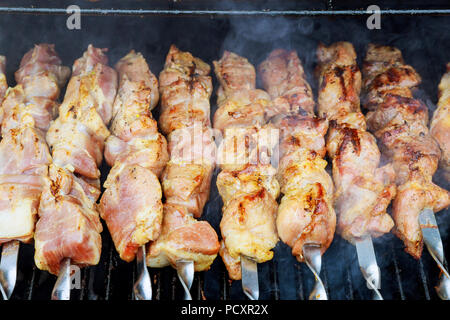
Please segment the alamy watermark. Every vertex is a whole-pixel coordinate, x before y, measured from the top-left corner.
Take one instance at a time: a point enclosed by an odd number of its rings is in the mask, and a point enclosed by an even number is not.
[[[171,133],[169,140],[171,152],[172,162],[176,162],[188,164],[195,164],[214,163],[219,166],[265,165],[271,163],[278,163],[278,159],[273,158],[279,156],[279,129],[271,126],[261,127],[263,128],[251,127],[246,128],[238,127],[226,129],[223,136],[220,130],[208,128],[204,128],[200,122],[195,122],[192,126],[176,130]]]
[[[81,271],[79,266],[75,265],[71,265],[70,268],[70,289],[81,289]]]
[[[70,16],[67,18],[66,25],[69,30],[80,30],[81,28],[81,10],[79,6],[75,5],[71,5],[66,9],[66,13]]]
[[[371,14],[368,18],[366,22],[366,25],[369,30],[377,29],[381,29],[381,10],[379,6],[377,5],[371,5],[367,8],[366,13]]]

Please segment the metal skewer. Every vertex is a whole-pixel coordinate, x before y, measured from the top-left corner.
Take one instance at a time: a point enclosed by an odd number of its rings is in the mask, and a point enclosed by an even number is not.
[[[313,289],[309,296],[309,300],[328,300],[327,294],[323,283],[320,277],[321,265],[322,263],[321,250],[320,246],[312,244],[307,244],[303,246],[303,253],[306,263],[309,268],[313,273],[315,277],[315,284]]]
[[[51,297],[51,300],[70,300],[71,282],[71,258],[65,258],[61,263],[60,269],[57,280],[53,289]]]
[[[17,268],[18,254],[20,246],[20,242],[18,240],[14,240],[3,244],[2,248],[2,252],[0,264],[0,290],[2,294],[4,300],[8,300],[10,298],[15,286],[17,275]]]
[[[439,283],[436,289],[438,295],[441,299],[446,300],[450,300],[450,276],[448,271],[444,265],[445,258],[444,257],[443,244],[433,210],[430,208],[424,208],[419,215],[419,222],[422,232],[424,242],[429,252],[433,258],[436,262],[442,273],[441,272]]]
[[[178,276],[181,282],[185,292],[184,299],[185,300],[192,300],[192,297],[190,293],[190,289],[192,285],[194,276],[194,265],[193,261],[187,260],[180,260],[176,262],[176,267]]]
[[[247,256],[241,255],[240,257],[241,267],[242,287],[244,292],[250,300],[259,300],[259,288],[258,277],[257,262]]]
[[[152,300],[152,286],[150,276],[146,264],[146,251],[145,246],[141,246],[138,250],[136,257],[138,277],[133,287],[134,297],[135,300]]]
[[[368,235],[356,240],[356,246],[359,265],[364,278],[365,278],[369,289],[373,290],[373,300],[384,300],[379,290],[381,281],[380,280],[380,270],[377,264],[376,258],[375,254],[372,240],[370,235]]]

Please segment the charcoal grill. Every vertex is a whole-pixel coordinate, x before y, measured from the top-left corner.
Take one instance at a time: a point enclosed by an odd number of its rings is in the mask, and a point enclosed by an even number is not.
[[[297,50],[314,91],[317,95],[316,80],[312,77],[315,63],[315,52],[318,42],[351,41],[355,47],[361,64],[367,43],[372,42],[396,46],[402,50],[405,60],[417,70],[424,80],[418,93],[433,112],[437,98],[437,87],[450,56],[450,7],[446,1],[429,1],[426,6],[417,1],[376,1],[382,10],[381,30],[369,30],[366,26],[366,6],[356,5],[350,1],[243,1],[227,1],[183,0],[178,2],[160,1],[102,1],[98,2],[78,1],[82,9],[81,30],[67,30],[66,25],[66,8],[76,1],[40,1],[38,7],[28,0],[0,1],[0,53],[8,57],[7,74],[10,85],[14,85],[13,76],[24,53],[35,43],[43,42],[54,43],[65,65],[71,66],[91,42],[98,47],[107,47],[111,66],[131,49],[142,52],[147,59],[153,72],[159,75],[170,45],[174,42],[180,49],[189,51],[211,64],[214,59],[219,59],[225,49],[234,51],[248,58],[255,65],[262,61],[272,49],[279,47]],[[382,274],[381,291],[385,299],[402,300],[438,300],[434,287],[438,280],[439,270],[426,250],[420,260],[415,260],[403,251],[403,244],[391,233],[374,241],[377,258]],[[125,263],[118,257],[107,230],[104,225],[102,257],[98,266],[82,269],[81,288],[72,290],[71,300],[119,300],[132,299],[132,286],[136,277],[135,263]],[[297,262],[286,245],[280,242],[275,249],[274,259],[259,266],[260,299],[306,299],[314,284],[313,276],[306,266]],[[355,248],[337,235],[323,258],[322,273],[329,299],[358,300],[370,299],[371,295],[358,268]],[[20,300],[49,300],[56,277],[37,269],[33,259],[34,250],[32,245],[22,245],[20,249],[17,284],[11,299]],[[191,292],[194,299],[224,300],[245,298],[240,281],[230,282],[223,264],[219,256],[209,271],[196,274]],[[150,269],[153,286],[153,298],[160,300],[182,300],[183,291],[175,270],[169,267],[162,269]],[[219,232],[222,202],[215,186],[215,175],[213,179],[210,198],[202,216]],[[450,209],[437,214],[446,256],[450,257]],[[438,172],[435,178],[439,185],[449,188]],[[101,168],[103,180],[107,176],[109,169],[104,163]],[[214,95],[211,101],[213,115],[216,107]]]

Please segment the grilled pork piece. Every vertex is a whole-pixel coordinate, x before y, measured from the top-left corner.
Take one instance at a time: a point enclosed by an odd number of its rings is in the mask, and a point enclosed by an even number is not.
[[[102,226],[95,203],[100,195],[99,171],[97,167],[101,162],[105,139],[110,135],[107,126],[113,115],[113,104],[117,89],[117,75],[115,70],[107,66],[106,49],[96,49],[91,44],[80,59],[76,60],[73,66],[73,73],[68,85],[64,100],[59,109],[59,117],[51,123],[47,136],[47,140],[52,150],[53,163],[49,167],[50,178],[45,185],[39,209],[39,220],[36,226],[35,243],[35,261],[38,268],[58,275],[61,261],[65,258],[70,258],[72,264],[84,266],[97,264],[100,259]]]
[[[395,169],[398,188],[397,195],[393,203],[393,215],[396,225],[395,232],[399,238],[403,240],[406,247],[406,251],[416,258],[420,258],[423,247],[422,235],[419,224],[418,215],[426,207],[432,208],[436,212],[441,210],[450,204],[449,192],[439,187],[432,182],[432,177],[437,169],[441,153],[438,145],[431,135],[428,129],[428,109],[423,102],[413,97],[412,89],[420,83],[421,79],[411,66],[405,65],[400,51],[396,48],[369,44],[363,68],[364,80],[364,89],[366,94],[365,105],[370,111],[367,116],[368,129],[379,139],[383,153],[391,162]]]
[[[335,208],[338,220],[337,231],[343,238],[352,243],[358,238],[368,234],[377,237],[389,232],[393,226],[392,218],[385,211],[396,192],[394,180],[396,175],[391,164],[379,168],[380,154],[375,138],[367,131],[364,117],[360,110],[359,97],[361,86],[361,74],[356,63],[356,54],[352,45],[346,42],[337,42],[328,47],[320,44],[317,51],[319,85],[318,108],[319,116],[330,120],[330,128],[326,143],[328,152],[333,161],[333,178],[336,189],[335,198]]]
[[[0,107],[2,103],[7,90],[8,86],[5,73],[6,58],[4,56],[0,56]],[[0,120],[1,122],[1,118]]]
[[[61,66],[61,62],[54,49],[53,45],[45,44],[37,45],[24,56],[21,62],[19,70],[15,74],[16,81],[18,85],[10,90],[8,94],[9,99],[3,105],[2,135],[6,135],[8,130],[21,127],[22,123],[27,123],[39,129],[45,133],[49,127],[50,121],[54,119],[57,113],[58,104],[56,101],[59,96],[61,88],[64,86],[70,73],[69,68]]]
[[[167,56],[165,66],[159,77],[162,113],[159,122],[162,131],[167,135],[169,146],[170,159],[162,175],[162,186],[166,202],[164,206],[162,227],[160,237],[148,246],[147,265],[153,267],[163,267],[170,264],[175,266],[177,260],[184,259],[193,261],[195,271],[201,271],[209,269],[219,250],[219,244],[217,235],[213,228],[207,222],[195,220],[192,216],[199,218],[209,197],[210,184],[215,164],[215,146],[210,125],[210,109],[209,100],[212,90],[212,81],[209,75],[210,67],[198,58],[193,57],[190,53],[181,51],[172,45]]]
[[[275,177],[276,170],[270,165],[270,157],[273,149],[278,142],[278,136],[273,134],[272,126],[265,126],[266,117],[271,107],[270,97],[266,92],[255,88],[256,73],[254,67],[244,58],[226,51],[220,60],[214,62],[215,72],[221,86],[218,91],[218,109],[214,116],[214,127],[223,132],[223,140],[219,148],[219,156],[221,171],[217,178],[217,186],[224,203],[222,210],[223,214],[220,227],[223,238],[220,253],[231,279],[236,280],[241,279],[240,255],[245,255],[260,263],[270,260],[273,256],[272,250],[278,242],[275,219],[277,207],[276,199],[279,194],[279,185]]]
[[[430,127],[430,132],[433,137],[438,143],[442,152],[440,162],[440,166],[444,173],[446,180],[450,182],[450,61],[447,65],[447,73],[443,76],[439,85],[439,96],[438,107],[433,116]]]
[[[16,75],[17,86],[9,89],[2,106],[2,139],[0,146],[0,242],[6,242],[10,240],[20,240],[27,243],[33,239],[40,197],[44,183],[48,174],[48,165],[52,162],[45,138],[45,133],[49,123],[53,116],[60,90],[69,76],[70,69],[61,65],[61,62],[54,49],[54,45],[43,44],[37,45],[24,56]]]
[[[259,68],[264,87],[270,94],[274,105],[272,115],[276,116],[272,122],[280,131],[280,159],[277,174],[283,196],[279,205],[276,223],[279,237],[292,248],[292,253],[299,261],[303,261],[303,244],[310,244],[319,245],[323,254],[333,240],[336,224],[336,217],[333,207],[333,195],[334,189],[332,179],[325,170],[327,163],[323,158],[326,154],[325,141],[324,137],[328,128],[328,121],[314,117],[314,103],[312,91],[306,80],[302,65],[295,51],[288,51],[277,49],[272,52]]]
[[[149,247],[148,256],[150,257],[147,261],[148,266],[159,268],[164,267],[170,264],[175,265],[178,260],[187,260],[194,261],[194,267],[195,271],[201,271],[209,269],[217,255],[219,244],[217,234],[207,221],[199,221],[192,217],[187,208],[181,205],[166,203],[164,206],[164,216],[162,226],[161,236]]]
[[[156,122],[152,117],[151,111],[157,104],[159,97],[157,79],[151,72],[143,56],[139,53],[132,51],[117,63],[115,68],[119,75],[119,89],[114,103],[112,120],[110,128],[112,135],[106,140],[105,153],[106,160],[112,168],[104,185],[105,190],[100,201],[99,209],[101,217],[105,220],[117,250],[123,260],[128,261],[133,260],[139,247],[158,238],[161,228],[163,209],[161,198],[162,194],[161,186],[158,178],[168,160],[167,143],[165,138],[158,132]]]

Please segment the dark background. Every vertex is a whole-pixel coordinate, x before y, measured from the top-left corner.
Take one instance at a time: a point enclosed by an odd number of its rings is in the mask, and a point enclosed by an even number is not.
[[[366,25],[367,16],[306,17],[252,17],[211,15],[200,17],[146,15],[139,16],[87,15],[81,17],[81,30],[67,30],[66,15],[0,14],[0,54],[7,56],[7,73],[9,84],[14,85],[13,75],[23,55],[36,43],[46,42],[54,44],[65,65],[71,66],[74,60],[80,57],[89,44],[109,48],[108,54],[111,66],[132,49],[142,52],[156,76],[162,70],[165,57],[172,43],[209,63],[220,58],[224,50],[231,50],[248,58],[256,66],[275,48],[296,49],[304,64],[306,73],[315,93],[317,88],[313,73],[317,45],[320,41],[327,44],[342,40],[351,41],[357,50],[359,62],[364,58],[366,44],[373,42],[396,46],[402,50],[405,60],[415,68],[424,80],[417,93],[433,111],[437,100],[437,86],[445,70],[445,63],[450,60],[450,16],[381,16],[381,30],[367,30]],[[426,250],[418,262],[403,251],[403,244],[391,234],[374,240],[377,258],[382,274],[381,292],[385,299],[438,299],[433,287],[437,283],[438,268]],[[135,274],[134,265],[121,261],[112,246],[108,232],[105,227],[101,263],[97,266],[83,270],[83,290],[72,290],[72,299],[131,299]],[[290,253],[290,249],[280,241],[275,250],[274,260],[259,265],[260,299],[306,299],[314,283],[313,275],[304,264],[299,264]],[[330,299],[370,299],[371,294],[364,282],[358,266],[355,248],[337,235],[323,258],[323,276]],[[18,280],[12,299],[49,299],[55,277],[39,270],[34,266],[32,245],[21,245]],[[209,271],[196,275],[192,291],[194,299],[244,299],[240,281],[229,283],[222,261],[219,256]],[[173,269],[169,267],[161,270],[150,270],[154,283],[154,298],[165,300],[182,298],[182,288]],[[205,208],[202,219],[206,219],[218,230],[221,217],[221,202],[213,178],[211,199]],[[448,258],[450,255],[449,216],[447,211],[436,214]],[[84,2],[79,6],[118,7],[117,2]],[[128,8],[149,7],[149,1],[128,1]],[[330,2],[320,1],[311,7],[330,10]],[[284,9],[300,8],[294,1],[286,1]],[[268,7],[269,3],[276,8],[278,1],[254,1]],[[56,6],[59,1],[42,1],[41,6]],[[17,6],[28,6],[31,1],[16,1]],[[13,1],[0,1],[0,7],[8,7]],[[102,173],[104,180],[108,172],[107,166],[103,164]],[[214,95],[211,100],[212,115],[216,108]],[[447,188],[437,173],[436,181]],[[298,2],[311,8],[310,2]],[[342,9],[347,1],[341,1]],[[216,89],[218,84],[213,76]],[[254,4],[247,8],[256,8]]]

